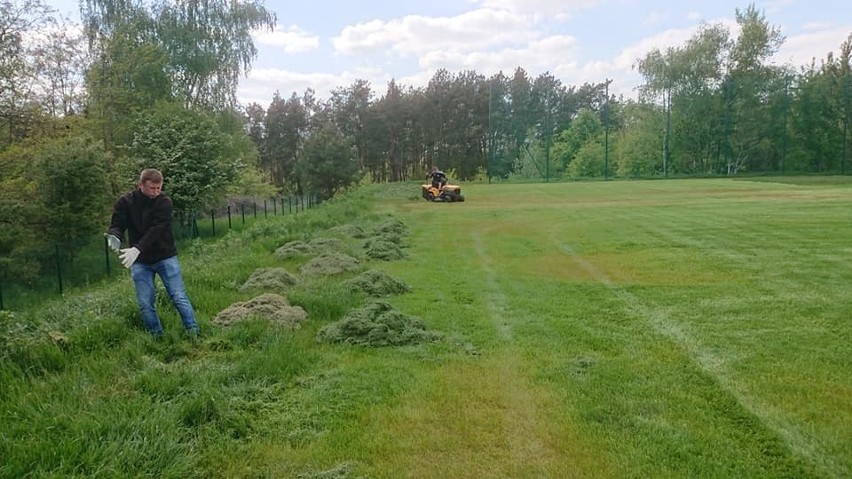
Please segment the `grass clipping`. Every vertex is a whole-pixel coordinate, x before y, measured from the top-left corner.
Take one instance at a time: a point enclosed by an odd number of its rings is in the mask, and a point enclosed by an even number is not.
[[[259,268],[255,270],[247,280],[239,289],[241,292],[256,291],[280,291],[285,290],[295,285],[298,281],[296,277],[283,268],[276,267],[270,268]]]
[[[316,238],[309,242],[297,241],[299,240],[289,242],[276,249],[274,253],[277,258],[284,259],[289,259],[304,256],[312,255],[320,253],[337,251],[345,249],[345,243],[339,239],[335,238]]]
[[[390,219],[375,228],[374,234],[375,236],[368,239],[364,242],[364,247],[366,256],[372,259],[387,261],[391,261],[401,259],[406,256],[402,249],[404,245],[402,239],[409,234],[408,227],[401,221],[397,219]]]
[[[363,307],[351,310],[340,321],[326,325],[318,331],[316,339],[321,342],[342,343],[372,347],[408,345],[437,340],[441,337],[439,333],[427,330],[425,323],[420,319],[406,315],[397,310],[387,303],[380,301],[376,301],[367,304]]]
[[[267,293],[256,297],[246,302],[235,303],[220,312],[213,318],[212,322],[219,325],[228,326],[249,319],[262,319],[281,324],[296,330],[307,317],[306,311],[300,307],[290,305],[286,298],[277,294]]]
[[[411,288],[405,283],[395,278],[380,270],[371,269],[345,282],[350,291],[357,292],[362,292],[373,297],[379,297],[410,292]]]
[[[359,262],[356,258],[340,253],[325,253],[310,260],[300,268],[302,274],[315,276],[322,275],[333,275],[358,269]]]

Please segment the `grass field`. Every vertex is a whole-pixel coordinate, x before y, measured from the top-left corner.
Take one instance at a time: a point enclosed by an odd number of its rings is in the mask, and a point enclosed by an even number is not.
[[[687,180],[590,183],[464,185],[466,203],[434,204],[421,200],[415,184],[376,187],[295,217],[267,223],[211,243],[197,243],[181,253],[187,284],[206,334],[199,344],[181,338],[178,319],[166,301],[160,305],[168,336],[158,343],[140,331],[129,279],[30,310],[1,315],[0,477],[77,477],[538,478],[852,477],[852,243],[852,180],[839,176],[827,179]],[[355,273],[306,279],[287,296],[310,314],[305,326],[293,332],[257,319],[228,328],[211,325],[210,318],[231,303],[252,297],[237,290],[255,268],[276,265],[296,272],[303,259],[278,260],[271,252],[286,241],[322,236],[326,228],[353,220],[366,228],[396,218],[408,225],[404,260],[362,261],[408,283],[413,291],[386,300],[443,335],[438,342],[396,347],[372,348],[316,342],[316,331],[366,300],[341,285]]]

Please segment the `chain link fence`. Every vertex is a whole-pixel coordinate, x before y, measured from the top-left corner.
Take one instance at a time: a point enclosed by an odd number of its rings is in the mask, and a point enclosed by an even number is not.
[[[27,279],[13,277],[5,271],[0,271],[0,310],[9,310],[35,304],[49,297],[61,296],[68,288],[88,286],[110,277],[123,268],[115,255],[110,250],[102,233],[79,241],[59,241],[30,250],[26,258],[6,258],[10,261],[28,261],[38,270],[37,274]],[[198,239],[204,240],[224,236],[229,230],[241,230],[255,223],[279,216],[296,214],[319,204],[318,196],[313,195],[274,197],[258,200],[233,202],[205,212],[192,212],[186,215],[178,214],[174,217],[173,231],[180,251],[182,243]]]
[[[555,92],[533,107],[518,106],[509,91],[489,93],[485,147],[486,170],[489,178],[553,181],[587,179],[731,176],[736,175],[848,174],[851,168],[852,142],[849,125],[852,120],[852,73],[820,72],[792,75],[757,73],[727,77],[714,82],[684,83],[644,94],[641,100],[629,100],[611,95],[612,82],[608,80],[582,95],[574,91]]]

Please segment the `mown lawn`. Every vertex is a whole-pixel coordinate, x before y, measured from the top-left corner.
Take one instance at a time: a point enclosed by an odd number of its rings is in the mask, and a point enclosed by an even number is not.
[[[421,200],[417,184],[376,187],[295,217],[276,220],[211,244],[198,244],[181,253],[189,290],[207,333],[199,344],[186,341],[167,302],[160,304],[169,335],[158,343],[141,332],[128,280],[26,311],[1,316],[0,476],[81,476],[377,478],[752,477],[852,477],[852,295],[852,181],[836,179],[684,180],[589,183],[464,185],[465,203],[433,204]],[[412,292],[385,299],[400,311],[421,319],[442,338],[427,344],[374,348],[316,342],[316,332],[366,300],[341,286],[354,273],[304,281],[287,296],[309,313],[309,321],[294,332],[258,320],[227,328],[210,324],[210,319],[229,304],[252,297],[237,289],[255,268],[276,265],[297,272],[302,260],[280,260],[272,251],[289,240],[321,237],[330,226],[353,222],[369,230],[391,217],[407,224],[405,259],[384,262],[362,258],[362,268],[379,268],[410,285]],[[352,240],[350,253],[357,254],[360,240]]]

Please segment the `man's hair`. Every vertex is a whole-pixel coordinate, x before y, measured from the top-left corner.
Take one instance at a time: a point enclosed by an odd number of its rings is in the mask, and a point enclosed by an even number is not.
[[[157,184],[163,183],[163,176],[161,172],[156,169],[150,168],[148,169],[144,169],[140,174],[139,183],[141,184],[147,181]]]

